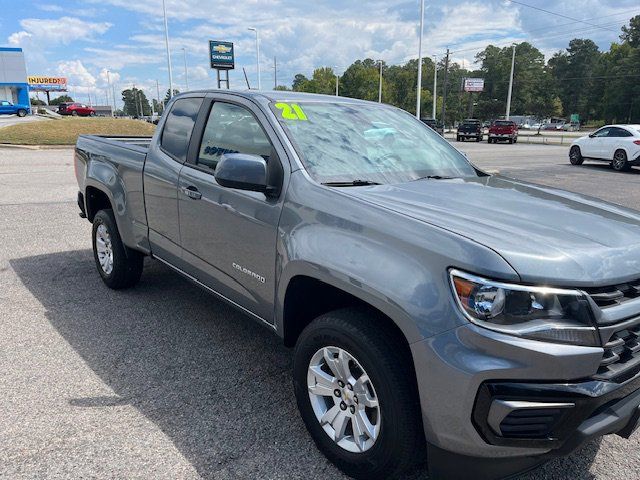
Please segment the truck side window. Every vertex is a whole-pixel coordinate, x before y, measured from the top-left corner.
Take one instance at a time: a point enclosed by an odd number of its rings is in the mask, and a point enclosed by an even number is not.
[[[186,161],[189,142],[196,119],[203,99],[201,98],[185,98],[176,100],[167,117],[162,134],[161,143],[162,148],[177,159],[182,162]]]
[[[221,156],[226,153],[240,153],[261,155],[268,163],[272,148],[270,142],[258,122],[250,111],[242,107],[227,103],[215,102],[211,110],[207,122],[200,147],[197,164],[214,170]]]

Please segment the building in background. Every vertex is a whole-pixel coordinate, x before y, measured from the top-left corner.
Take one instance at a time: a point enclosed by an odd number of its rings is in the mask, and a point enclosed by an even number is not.
[[[27,77],[26,66],[23,52],[21,48],[0,47],[0,100],[7,100],[15,104],[30,105],[29,94],[29,87],[27,83]]]

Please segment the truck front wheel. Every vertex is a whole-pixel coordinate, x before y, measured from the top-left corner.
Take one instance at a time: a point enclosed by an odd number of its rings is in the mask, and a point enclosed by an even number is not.
[[[99,211],[95,216],[93,221],[92,238],[94,257],[99,274],[106,285],[113,289],[124,289],[134,286],[139,280],[142,273],[144,256],[140,252],[130,249],[123,244],[118,231],[114,215],[112,209],[105,209]]]
[[[294,387],[299,410],[310,434],[325,456],[348,475],[357,479],[383,479],[399,476],[426,456],[421,417],[410,354],[396,331],[374,313],[356,309],[341,309],[322,315],[305,328],[297,341],[294,357]]]

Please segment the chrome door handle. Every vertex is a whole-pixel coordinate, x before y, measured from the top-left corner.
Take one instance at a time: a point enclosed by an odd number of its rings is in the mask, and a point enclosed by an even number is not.
[[[187,196],[192,199],[197,200],[201,199],[202,195],[197,189],[197,188],[193,186],[188,186],[190,187],[184,187],[182,188],[182,192]]]

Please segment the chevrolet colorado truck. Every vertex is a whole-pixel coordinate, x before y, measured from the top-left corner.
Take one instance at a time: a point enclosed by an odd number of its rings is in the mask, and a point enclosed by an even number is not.
[[[351,99],[289,92],[200,91],[178,95],[170,102],[152,138],[80,136],[74,153],[80,215],[91,221],[93,250],[98,272],[110,289],[132,287],[141,277],[145,255],[159,261],[279,335],[293,349],[293,383],[300,414],[318,448],[347,475],[361,479],[399,477],[418,462],[427,464],[431,478],[503,478],[569,452],[605,433],[629,437],[639,425],[640,412],[640,212],[588,197],[482,172],[438,134],[406,112],[390,106]]]

